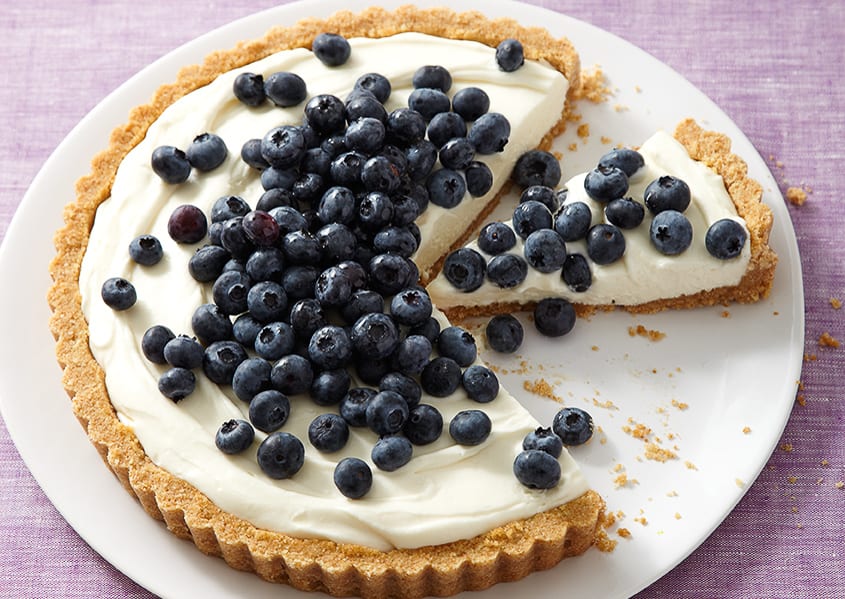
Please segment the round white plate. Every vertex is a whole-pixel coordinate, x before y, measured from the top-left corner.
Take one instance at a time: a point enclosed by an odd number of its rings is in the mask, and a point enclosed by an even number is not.
[[[548,422],[561,404],[524,390],[523,383],[545,380],[567,404],[589,408],[599,428],[591,444],[572,451],[591,482],[632,537],[622,540],[612,553],[592,551],[517,583],[500,585],[482,593],[488,599],[509,597],[514,591],[540,597],[557,597],[562,587],[575,597],[623,597],[633,594],[664,574],[697,547],[728,514],[768,460],[789,415],[801,366],[803,338],[803,289],[795,235],[775,181],[751,143],[716,105],[674,71],[637,48],[593,26],[541,8],[501,1],[461,0],[449,3],[456,9],[478,9],[492,16],[510,16],[572,39],[586,68],[600,63],[615,94],[605,103],[578,106],[591,130],[586,142],[571,128],[557,145],[564,152],[573,142],[579,149],[565,154],[564,178],[590,167],[612,144],[640,144],[657,128],[669,129],[687,115],[732,137],[734,150],[748,161],[750,174],[762,183],[776,221],[770,242],[781,257],[772,296],[757,304],[634,317],[623,313],[601,314],[580,323],[566,339],[548,340],[529,334],[520,358],[491,358],[508,372],[502,379],[542,422]],[[150,65],[99,104],[63,141],[36,177],[10,225],[0,255],[0,280],[14,283],[15,292],[0,293],[4,337],[0,352],[0,407],[13,440],[36,479],[65,518],[94,549],[138,583],[162,597],[312,597],[228,568],[222,561],[205,556],[148,517],[105,468],[72,413],[54,357],[45,298],[50,282],[46,268],[53,254],[52,234],[61,224],[62,207],[73,199],[73,182],[87,171],[90,158],[107,145],[108,133],[123,122],[130,108],[146,100],[161,83],[172,80],[181,65],[198,62],[209,52],[261,35],[269,26],[347,8],[355,10],[371,5],[371,0],[328,0],[283,6],[240,20],[199,38]],[[640,423],[678,456],[664,463],[644,458],[644,442],[627,433]],[[660,342],[629,334],[629,327],[639,325],[666,333]],[[620,487],[616,478],[624,472],[630,482]],[[381,2],[394,7],[403,0]]]

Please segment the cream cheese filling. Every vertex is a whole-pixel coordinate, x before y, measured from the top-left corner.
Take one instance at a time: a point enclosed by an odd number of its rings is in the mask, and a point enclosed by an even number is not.
[[[507,115],[513,134],[505,152],[484,158],[494,172],[494,190],[506,179],[515,158],[536,143],[560,117],[568,84],[560,73],[541,63],[529,63],[513,74],[497,70],[491,48],[476,43],[447,40],[413,33],[382,39],[353,39],[351,60],[340,68],[326,68],[307,50],[285,51],[226,74],[172,104],[150,127],[144,140],[126,156],[117,173],[110,198],[99,207],[79,278],[92,352],[106,373],[107,389],[121,421],[132,429],[153,462],[196,487],[220,507],[258,526],[296,536],[359,544],[383,550],[440,544],[474,536],[507,522],[553,508],[583,494],[589,488],[578,467],[566,452],[560,458],[563,475],[557,488],[535,492],[522,486],[512,474],[512,462],[521,449],[522,438],[539,423],[504,389],[493,402],[480,406],[460,391],[447,398],[422,398],[444,414],[444,434],[434,444],[415,448],[412,462],[392,474],[374,468],[374,486],[363,500],[348,500],[335,489],[331,478],[336,462],[348,455],[368,460],[375,434],[353,427],[349,443],[339,453],[321,454],[307,443],[307,426],[315,416],[326,411],[305,396],[291,397],[291,417],[282,429],[296,434],[307,448],[303,470],[291,479],[277,482],[264,475],[256,463],[255,452],[264,435],[259,430],[252,448],[239,456],[226,456],[214,446],[214,435],[223,421],[247,417],[248,406],[227,387],[222,389],[198,373],[196,391],[176,405],[157,390],[157,379],[166,368],[148,362],[140,351],[140,339],[148,327],[161,323],[177,333],[191,334],[190,316],[198,305],[211,302],[210,286],[197,284],[187,273],[187,262],[198,246],[179,246],[167,235],[167,220],[174,207],[189,202],[209,213],[212,203],[222,195],[240,195],[253,205],[263,192],[257,174],[237,157],[242,144],[281,124],[300,124],[303,105],[287,110],[268,105],[251,109],[240,104],[232,95],[232,82],[239,72],[293,71],[304,77],[311,95],[329,93],[345,98],[358,76],[375,71],[389,78],[394,88],[386,109],[406,105],[414,70],[425,64],[447,65],[455,81],[451,93],[470,85],[482,87],[491,98],[491,110]],[[150,168],[150,153],[161,144],[185,148],[197,134],[214,131],[226,141],[230,155],[221,167],[209,173],[193,173],[185,184],[163,184]],[[495,193],[483,198],[466,197],[456,209],[446,210],[431,205],[418,222],[424,242],[415,259],[423,270],[440,256]],[[447,433],[448,422],[458,410],[482,407],[494,422],[491,438],[477,447],[456,446]],[[99,299],[102,282],[112,276],[124,276],[136,286],[139,301],[127,312],[114,312]],[[127,246],[139,234],[154,234],[164,245],[164,260],[152,267],[137,266],[129,259]]]
[[[649,238],[649,223],[652,217],[646,209],[645,221],[635,229],[623,231],[626,242],[626,251],[621,259],[609,265],[600,265],[590,262],[593,284],[584,292],[574,292],[563,282],[560,272],[545,274],[529,267],[525,282],[510,289],[503,289],[486,279],[480,288],[467,294],[461,293],[441,273],[427,288],[436,304],[444,309],[460,306],[481,306],[505,302],[533,302],[552,296],[564,297],[574,302],[591,305],[636,305],[655,300],[671,298],[739,283],[747,267],[750,257],[750,240],[746,242],[740,255],[733,259],[721,260],[710,255],[705,246],[705,234],[709,226],[717,220],[728,218],[744,224],[725,188],[722,178],[702,163],[692,160],[683,146],[667,133],[660,130],[647,140],[639,150],[646,163],[629,180],[629,189],[626,195],[642,203],[644,189],[655,179],[667,174],[682,178],[691,188],[691,203],[684,213],[694,227],[692,245],[679,256],[666,256],[655,249]],[[584,189],[585,172],[568,179],[565,186],[569,191],[565,203],[581,201],[591,208],[593,225],[607,221],[601,203],[592,200]],[[566,243],[567,253],[579,253],[587,257],[585,241]],[[524,245],[518,236],[517,245],[508,252],[522,257]],[[467,245],[492,259],[478,248],[477,240]]]

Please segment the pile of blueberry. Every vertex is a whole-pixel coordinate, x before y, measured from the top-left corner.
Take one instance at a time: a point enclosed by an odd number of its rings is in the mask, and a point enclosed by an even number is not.
[[[461,327],[440,327],[427,292],[418,285],[419,272],[411,257],[421,240],[415,221],[430,202],[447,207],[455,206],[465,194],[484,195],[493,184],[489,168],[474,155],[502,151],[510,130],[504,116],[489,111],[489,100],[481,88],[465,88],[450,98],[451,76],[443,66],[428,66],[418,69],[408,107],[387,112],[383,104],[391,92],[390,81],[375,72],[361,76],[346,99],[317,94],[305,103],[303,125],[277,127],[242,146],[240,158],[258,171],[265,191],[253,207],[239,195],[217,198],[208,215],[194,205],[177,206],[168,220],[168,233],[177,243],[194,244],[206,240],[186,265],[192,278],[211,287],[213,302],[197,307],[192,318],[192,334],[177,334],[162,325],[153,326],[142,336],[141,349],[148,360],[168,367],[159,378],[160,393],[178,402],[195,390],[197,370],[214,383],[228,386],[248,405],[249,420],[228,420],[218,430],[215,441],[222,453],[238,454],[252,445],[256,429],[268,434],[257,450],[258,463],[270,478],[292,477],[303,465],[305,450],[301,439],[281,429],[293,408],[290,397],[307,394],[313,402],[328,409],[310,424],[307,441],[319,452],[335,453],[346,445],[352,427],[366,427],[378,436],[370,458],[380,470],[393,471],[409,463],[414,447],[432,443],[442,435],[444,420],[436,406],[421,403],[422,391],[438,399],[461,389],[480,406],[497,398],[500,384],[491,369],[476,363],[477,349],[474,337]],[[228,152],[220,137],[209,133],[198,136],[186,153],[169,147],[154,150],[152,168],[168,184],[186,180],[192,169],[211,170],[226,160]],[[277,73],[267,77],[245,72],[234,81],[233,94],[248,107],[269,101],[280,106],[296,106],[307,98],[306,83],[294,73]],[[482,408],[460,411],[447,425],[453,441],[469,446],[485,442],[493,425]],[[367,494],[373,474],[365,461],[347,457],[336,464],[335,483],[343,494],[354,499]],[[338,35],[318,35],[312,50],[328,68],[342,64],[349,56],[349,43]],[[111,279],[102,287],[103,300],[114,309],[128,309],[136,300],[134,286],[122,279]],[[130,243],[130,257],[141,265],[153,265],[163,257],[160,241],[144,234]],[[514,70],[522,64],[522,47],[511,39],[496,52],[502,70]],[[536,457],[517,471],[534,472]],[[536,475],[525,474],[528,486],[535,486]],[[364,386],[353,386],[351,371]]]

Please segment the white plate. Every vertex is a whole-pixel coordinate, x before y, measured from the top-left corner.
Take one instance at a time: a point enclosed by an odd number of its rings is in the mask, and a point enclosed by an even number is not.
[[[770,242],[781,257],[772,296],[756,305],[718,308],[636,317],[620,313],[602,314],[580,323],[566,339],[552,341],[531,336],[524,345],[527,368],[496,357],[497,364],[510,370],[504,381],[542,421],[548,421],[560,405],[523,390],[523,383],[541,378],[556,385],[555,392],[570,404],[589,408],[601,429],[592,443],[573,452],[595,489],[605,497],[612,512],[625,512],[621,524],[633,533],[609,554],[594,550],[520,582],[498,586],[482,593],[488,599],[509,597],[514,591],[552,598],[564,587],[575,597],[624,597],[639,591],[673,567],[701,543],[734,507],[766,462],[786,423],[800,371],[803,341],[803,290],[797,246],[789,217],[772,176],[750,142],[718,107],[677,73],[635,47],[591,25],[536,7],[499,1],[461,0],[450,3],[457,9],[478,9],[492,16],[517,16],[523,24],[543,26],[574,41],[587,68],[600,63],[616,94],[603,104],[578,106],[591,128],[587,142],[576,136],[574,126],[558,144],[561,150],[578,143],[578,151],[566,153],[564,177],[590,167],[609,144],[639,144],[656,128],[672,129],[680,119],[690,115],[707,127],[728,133],[736,151],[748,161],[751,176],[762,182],[776,221]],[[288,24],[302,17],[370,6],[371,0],[329,0],[282,6],[227,25],[177,49],[139,73],[98,105],[63,141],[35,179],[9,227],[0,255],[0,279],[8,284],[0,299],[4,334],[0,354],[0,406],[12,438],[38,482],[65,518],[96,551],[141,585],[163,597],[313,597],[265,582],[199,553],[191,544],[178,540],[147,515],[106,470],[72,414],[54,357],[45,296],[50,283],[46,267],[53,254],[52,234],[61,224],[62,206],[73,199],[73,182],[87,171],[90,157],[106,146],[109,130],[123,122],[130,108],[146,100],[160,83],[172,80],[181,65],[198,62],[207,53],[262,34],[271,23]],[[643,459],[644,443],[623,431],[629,419],[647,425],[678,458],[664,463]],[[628,327],[640,324],[667,334],[659,343],[628,334]],[[618,466],[637,483],[617,488]]]

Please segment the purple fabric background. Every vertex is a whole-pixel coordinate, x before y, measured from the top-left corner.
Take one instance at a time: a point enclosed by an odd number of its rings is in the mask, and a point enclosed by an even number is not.
[[[845,349],[819,348],[817,339],[824,330],[845,342],[845,311],[831,308],[829,297],[845,298],[845,245],[842,240],[845,211],[845,179],[842,175],[845,101],[845,2],[779,1],[766,3],[700,0],[685,3],[653,1],[631,4],[614,0],[589,3],[560,0],[531,0],[536,4],[580,18],[625,38],[670,65],[708,95],[746,132],[782,187],[805,185],[813,189],[804,207],[789,206],[802,256],[806,301],[806,351],[818,357],[803,364],[804,405],[796,405],[779,447],[790,444],[793,450],[777,449],[743,500],[706,542],[669,574],[641,593],[640,597],[845,597],[845,490],[834,483],[845,480]],[[0,5],[0,39],[4,40],[0,64],[0,133],[0,241],[25,190],[47,157],[77,122],[106,95],[141,68],[186,41],[237,18],[277,4],[272,0],[246,2],[90,0],[32,0]],[[55,510],[25,467],[0,420],[0,597],[152,597],[89,548]],[[4,292],[10,292],[12,282],[2,282]]]

